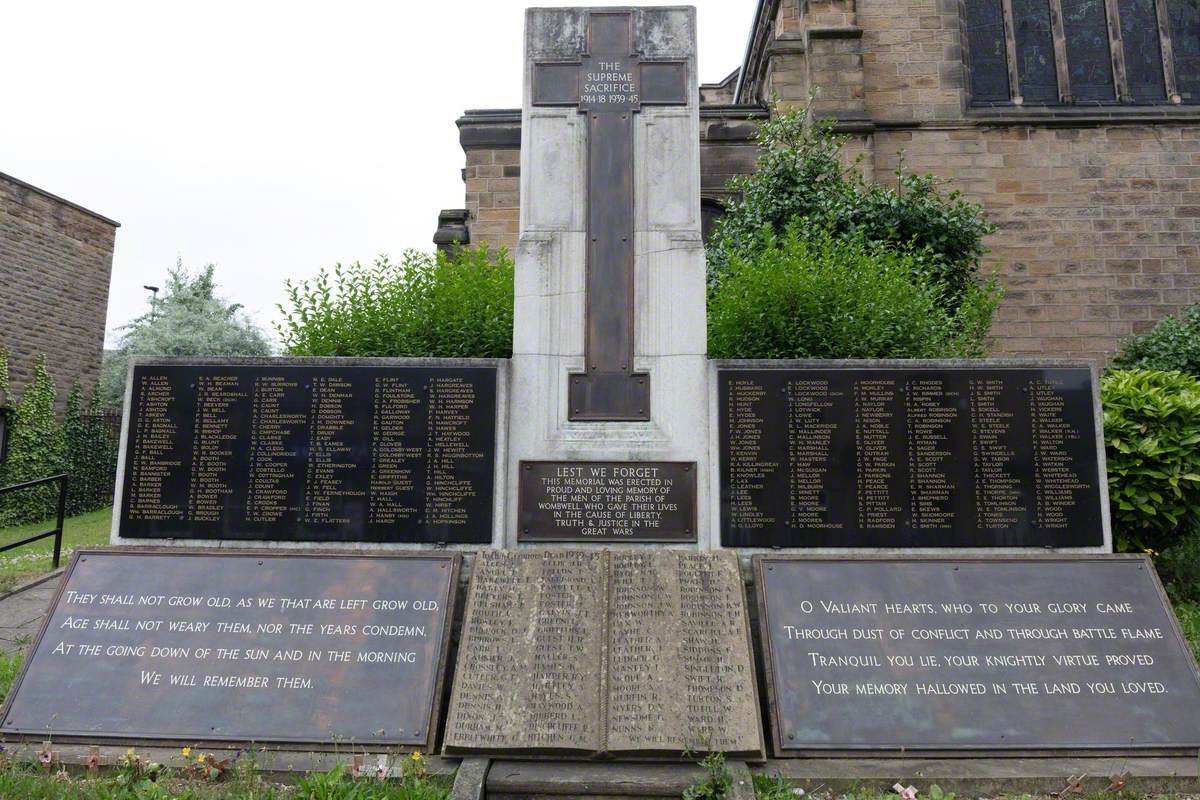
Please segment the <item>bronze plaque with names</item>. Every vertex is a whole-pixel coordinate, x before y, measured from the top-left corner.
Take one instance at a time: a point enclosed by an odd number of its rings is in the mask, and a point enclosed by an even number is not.
[[[615,542],[660,543],[697,541],[697,471],[695,462],[521,461],[519,469],[518,517],[518,540],[532,542]]]
[[[460,558],[459,554],[378,555],[229,551],[76,550],[49,613],[4,707],[2,735],[71,740],[192,744],[204,742],[267,743],[323,749],[353,744],[425,750],[434,744]]]
[[[763,555],[754,558],[774,754],[782,758],[834,751],[1188,751],[1194,755],[1200,744],[1200,676],[1148,557],[1128,555],[993,557],[986,560],[918,557],[836,558]]]

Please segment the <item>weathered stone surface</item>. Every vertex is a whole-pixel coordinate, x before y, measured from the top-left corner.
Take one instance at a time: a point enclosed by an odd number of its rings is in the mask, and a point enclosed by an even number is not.
[[[471,583],[445,740],[446,753],[543,753],[673,755],[685,749],[718,750],[733,754],[762,755],[761,730],[744,597],[737,559],[732,553],[693,553],[678,551],[566,551],[481,552]]]

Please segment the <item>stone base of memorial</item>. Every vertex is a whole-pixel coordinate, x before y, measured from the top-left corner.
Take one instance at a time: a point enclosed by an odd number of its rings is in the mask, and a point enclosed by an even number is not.
[[[206,358],[137,358],[130,367],[124,412],[111,542],[120,545],[160,545],[176,539],[191,546],[232,546],[311,547],[315,542],[354,543],[358,549],[398,550],[426,545],[484,547],[502,539],[504,515],[508,360],[492,359]]]
[[[0,721],[0,735],[9,740],[24,738],[62,742],[116,742],[187,746],[208,743],[258,744],[287,749],[430,749],[435,744],[461,555],[452,553],[368,555],[283,553],[276,551],[185,551],[120,549],[75,551],[47,617],[8,696]]]
[[[806,552],[944,552],[957,549],[979,554],[1045,551],[1111,552],[1102,416],[1095,365],[1079,361],[751,360],[710,363],[711,462],[715,465],[709,511],[720,523],[720,545],[751,552],[771,548],[803,548]]]

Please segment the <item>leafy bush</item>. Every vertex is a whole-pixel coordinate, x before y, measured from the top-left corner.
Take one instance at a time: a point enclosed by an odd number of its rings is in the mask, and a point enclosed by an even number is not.
[[[319,356],[424,357],[507,357],[511,355],[513,302],[513,263],[504,249],[493,255],[485,245],[475,248],[459,248],[451,255],[407,251],[399,264],[382,255],[369,267],[356,262],[348,266],[336,265],[331,274],[323,269],[314,279],[287,284],[288,307],[279,306],[285,321],[277,327],[287,350],[294,355]]]
[[[708,328],[710,358],[925,358],[981,355],[999,293],[994,283],[985,288],[973,285],[953,312],[943,302],[945,286],[928,281],[918,256],[867,242],[861,234],[840,239],[827,232],[816,236],[802,234],[802,223],[796,219],[779,238],[767,228],[754,255],[734,256],[721,280],[710,288]]]
[[[55,386],[46,368],[45,357],[41,356],[36,361],[33,379],[26,387],[10,421],[10,435],[7,461],[0,467],[0,486],[6,486],[49,476],[61,470],[63,463],[63,439],[55,415]],[[0,498],[0,527],[50,517],[56,508],[59,487],[52,484],[11,493]]]
[[[1200,378],[1200,303],[1189,307],[1179,316],[1173,316],[1163,319],[1149,332],[1125,341],[1120,352],[1113,358],[1113,366],[1125,369],[1148,369],[1183,372]]]
[[[1119,549],[1164,551],[1176,542],[1182,531],[1200,523],[1200,380],[1182,373],[1144,370],[1110,370],[1101,381],[1112,520]]]
[[[88,408],[83,407],[81,385],[76,381],[68,398],[62,429],[64,448],[64,470],[69,476],[66,512],[69,517],[105,507],[113,502],[118,450],[118,441],[112,434],[104,418],[99,415],[99,386],[93,393]]]
[[[982,239],[996,228],[983,217],[981,207],[964,201],[957,191],[942,195],[936,177],[898,174],[896,188],[867,183],[855,167],[846,165],[842,152],[847,137],[834,135],[831,120],[812,120],[808,108],[778,114],[761,125],[757,136],[762,151],[754,174],[734,178],[729,184],[739,198],[726,204],[726,213],[716,224],[708,251],[710,280],[720,280],[736,259],[751,260],[765,226],[781,235],[793,220],[799,219],[803,230],[852,238],[909,252],[915,265],[944,290],[940,301],[952,311],[969,297],[977,281],[979,263],[986,250]]]
[[[225,355],[267,356],[271,353],[270,343],[264,334],[244,313],[240,304],[228,302],[216,295],[215,266],[211,264],[192,275],[178,263],[174,269],[169,270],[162,297],[155,303],[150,312],[120,328],[121,336],[117,349],[105,352],[101,378],[101,398],[104,405],[119,408],[123,403],[129,357],[137,355],[181,356]]]
[[[1177,603],[1193,603],[1200,604],[1200,525],[1188,530],[1173,544],[1163,551],[1156,560],[1156,566],[1164,584],[1173,601]]]

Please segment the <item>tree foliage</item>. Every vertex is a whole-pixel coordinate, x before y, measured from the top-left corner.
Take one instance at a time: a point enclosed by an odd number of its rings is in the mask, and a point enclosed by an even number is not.
[[[309,356],[417,357],[507,357],[511,356],[513,307],[513,262],[504,249],[493,254],[484,245],[474,248],[458,248],[452,255],[407,251],[398,264],[381,255],[373,264],[336,265],[331,272],[323,269],[312,280],[287,283],[288,303],[280,307],[284,320],[277,328],[288,353]]]
[[[263,356],[271,354],[271,346],[265,334],[244,313],[240,304],[228,302],[216,294],[215,265],[209,264],[193,275],[178,262],[168,273],[162,296],[148,312],[120,328],[121,336],[117,349],[105,353],[101,382],[101,400],[105,405],[120,406],[123,401],[129,357],[137,355],[182,356],[234,355]]]
[[[861,233],[841,239],[828,231],[817,235],[803,233],[801,220],[791,222],[781,237],[766,229],[751,256],[734,255],[722,279],[710,291],[708,329],[710,358],[902,358],[975,357],[981,355],[999,293],[993,285],[984,289],[973,284],[953,311],[943,301],[946,287],[929,279],[918,256],[867,241]]]
[[[966,202],[956,190],[943,195],[935,176],[898,174],[896,188],[866,182],[854,164],[847,164],[842,151],[848,137],[834,135],[830,120],[812,119],[807,108],[778,113],[760,126],[758,136],[761,152],[755,173],[730,180],[737,198],[726,203],[726,213],[717,221],[708,251],[710,281],[718,283],[736,258],[752,260],[764,227],[779,235],[796,219],[801,231],[816,236],[830,233],[837,237],[861,238],[864,242],[906,252],[932,282],[942,287],[941,303],[952,311],[969,296],[977,280],[980,260],[986,251],[982,239],[996,228],[983,217],[981,206]]]

